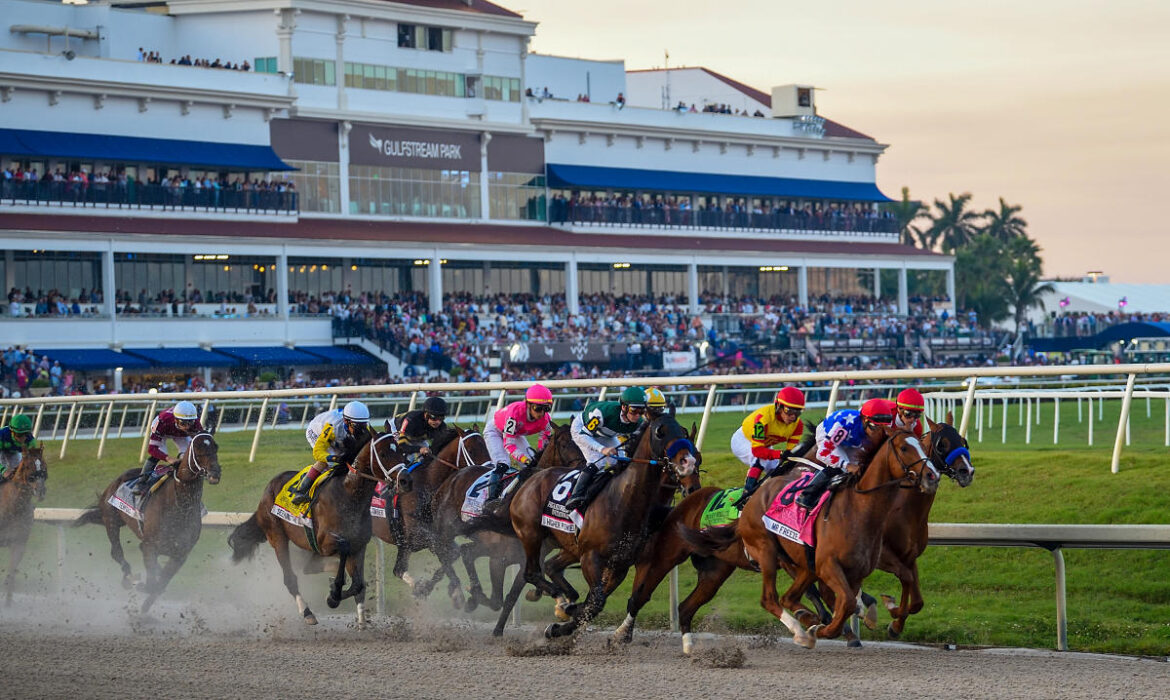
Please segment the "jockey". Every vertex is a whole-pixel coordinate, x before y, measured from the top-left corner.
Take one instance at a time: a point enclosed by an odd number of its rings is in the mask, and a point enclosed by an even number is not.
[[[25,414],[15,414],[10,420],[8,425],[0,429],[0,482],[5,481],[9,475],[8,470],[17,467],[21,459],[22,450],[27,447],[36,447],[39,443],[32,434],[32,420]]]
[[[827,417],[817,428],[815,459],[825,466],[803,490],[797,500],[799,506],[810,509],[815,506],[825,488],[847,471],[855,473],[861,468],[862,448],[879,442],[882,438],[882,426],[892,425],[895,407],[893,402],[883,399],[872,399],[864,403],[860,412],[852,409],[839,410]]]
[[[540,384],[535,384],[526,390],[524,400],[512,403],[495,412],[489,420],[483,434],[489,452],[496,465],[490,477],[485,503],[498,499],[501,491],[501,481],[512,460],[526,466],[532,463],[534,453],[526,437],[530,435],[539,434],[537,450],[542,449],[552,433],[550,414],[552,407],[552,394],[548,388]]]
[[[805,406],[805,397],[802,391],[796,387],[788,386],[777,391],[773,404],[763,406],[748,415],[740,429],[733,434],[730,445],[734,455],[748,467],[742,494],[735,505],[740,506],[746,502],[758,487],[762,473],[767,472],[768,476],[785,461],[796,454],[796,449],[804,431],[804,425],[800,418]]]
[[[148,454],[133,492],[142,496],[161,475],[155,469],[161,464],[165,470],[178,465],[179,459],[189,447],[193,436],[205,431],[199,420],[196,407],[192,402],[184,400],[179,402],[172,408],[161,411],[151,424],[149,441]],[[174,459],[170,461],[166,447],[168,439],[173,440],[178,450]]]
[[[347,403],[344,408],[326,411],[313,418],[306,430],[306,437],[312,448],[312,453],[315,463],[290,490],[292,504],[301,505],[309,500],[309,489],[321,473],[332,465],[349,463],[373,436],[369,423],[370,415],[369,409],[364,403],[355,400]]]
[[[617,463],[616,456],[623,443],[638,429],[647,410],[647,393],[637,386],[622,390],[618,401],[602,401],[589,403],[580,414],[574,416],[571,427],[572,440],[580,449],[587,463],[580,475],[565,507],[571,510],[580,506],[584,500],[590,485],[600,471]]]
[[[919,439],[923,439],[924,423],[923,415],[925,402],[924,398],[920,392],[912,388],[907,388],[899,393],[896,400],[896,412],[894,426],[910,431]]]
[[[651,387],[645,390],[647,412],[646,410],[647,421],[652,421],[666,412],[667,406],[667,402],[665,396],[659,389]]]
[[[416,454],[421,458],[431,457],[432,451],[431,446],[436,438],[448,428],[444,418],[448,413],[448,403],[437,395],[425,399],[422,408],[410,411],[395,418],[392,425],[397,437],[397,451],[403,456]],[[407,459],[408,463],[416,459]]]

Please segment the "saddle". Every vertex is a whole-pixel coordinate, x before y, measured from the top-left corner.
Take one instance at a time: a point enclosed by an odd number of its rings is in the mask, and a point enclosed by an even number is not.
[[[144,521],[145,508],[151,496],[174,476],[169,472],[164,474],[154,483],[146,494],[138,495],[133,492],[133,487],[140,477],[130,479],[121,483],[111,496],[107,499],[107,503],[122,512],[141,523]],[[207,508],[201,504],[201,517],[207,514]]]
[[[794,542],[814,548],[816,543],[815,525],[816,519],[831,498],[833,491],[826,490],[812,509],[806,509],[798,505],[796,501],[798,495],[813,478],[814,472],[803,472],[799,477],[782,488],[762,517],[763,525],[772,533]]]
[[[700,517],[700,529],[715,526],[731,524],[738,520],[741,512],[734,504],[738,501],[744,491],[743,487],[737,487],[716,492],[704,509]]]
[[[580,470],[573,470],[563,475],[556,483],[542,511],[541,524],[547,527],[572,534],[578,533],[583,525],[584,513],[595,498],[606,486],[614,475],[608,470],[603,470],[594,479],[588,490],[584,495],[584,505],[577,509],[569,510],[566,505],[581,474]]]
[[[487,489],[491,475],[491,471],[487,471],[475,480],[467,490],[460,512],[461,519],[465,522],[469,522],[474,519],[483,516],[487,493]],[[499,499],[501,503],[506,500],[511,493],[516,490],[517,485],[520,481],[517,477],[521,470],[510,468],[501,478],[502,487]]]
[[[335,470],[324,470],[311,485],[308,491],[309,499],[303,503],[299,504],[293,503],[292,488],[312,466],[307,466],[298,472],[280,488],[276,496],[271,510],[272,514],[293,525],[307,526],[311,525],[311,507],[315,503],[317,493],[323,483],[333,476]]]

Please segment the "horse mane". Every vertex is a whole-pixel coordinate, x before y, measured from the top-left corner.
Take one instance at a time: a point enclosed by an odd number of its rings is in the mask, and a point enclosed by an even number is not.
[[[433,439],[432,451],[437,454],[454,440],[459,438],[461,435],[460,431],[456,428],[448,425]]]

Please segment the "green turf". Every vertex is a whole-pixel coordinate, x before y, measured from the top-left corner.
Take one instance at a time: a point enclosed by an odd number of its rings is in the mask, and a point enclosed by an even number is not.
[[[1118,402],[1106,402],[1104,419],[1094,422],[1094,447],[1087,447],[1087,422],[1078,422],[1076,400],[1062,402],[1061,446],[1053,447],[1053,404],[1045,403],[1028,445],[1014,402],[1009,414],[1007,443],[1001,444],[1002,405],[997,405],[992,425],[985,424],[981,443],[973,422],[970,433],[976,479],[966,490],[945,479],[932,513],[932,521],[1011,523],[1164,523],[1170,510],[1170,471],[1164,465],[1164,403],[1155,401],[1147,418],[1145,400],[1135,400],[1131,426],[1132,444],[1124,449],[1119,475],[1109,471],[1119,409]],[[1047,551],[1021,548],[931,547],[919,561],[926,608],[908,621],[904,638],[912,641],[977,645],[1055,646],[1054,562]],[[1069,550],[1065,552],[1068,580],[1069,642],[1072,649],[1165,655],[1170,649],[1170,553],[1159,551]],[[209,510],[248,511],[255,507],[261,488],[276,471],[304,466],[309,456],[300,430],[264,432],[256,464],[246,461],[252,434],[220,434],[223,482],[204,491]],[[107,442],[105,459],[97,462],[95,441],[73,441],[66,459],[56,459],[60,444],[48,443],[51,474],[45,506],[86,507],[118,471],[138,464],[140,439]],[[782,629],[759,605],[759,576],[739,571],[701,614],[701,628],[770,632]],[[708,428],[703,483],[730,486],[742,483],[744,469],[727,450],[728,439],[744,414],[717,413]],[[206,530],[194,557],[174,584],[178,589],[199,584],[201,572],[212,576],[222,560],[223,532]],[[108,546],[100,529],[68,530],[70,556],[106,557]],[[56,568],[52,529],[39,527],[24,567],[36,571]],[[642,625],[666,625],[667,591],[664,583],[639,618]],[[623,617],[629,582],[609,601],[602,624],[614,624]],[[866,582],[868,592],[898,594],[897,581],[878,571]],[[680,589],[684,597],[696,579],[688,564],[680,568]],[[393,580],[387,585],[391,608],[403,602],[403,585]],[[526,605],[524,617],[546,619],[548,603]],[[419,554],[411,568],[426,573],[434,561]],[[881,638],[884,632],[865,632],[865,638]]]

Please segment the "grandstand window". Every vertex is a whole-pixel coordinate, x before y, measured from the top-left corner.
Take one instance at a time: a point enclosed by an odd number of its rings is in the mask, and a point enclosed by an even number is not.
[[[546,211],[545,180],[543,176],[523,173],[489,172],[488,179],[490,210],[490,218],[497,219],[546,220]]]
[[[448,52],[453,49],[453,30],[445,28],[407,24],[398,24],[398,47],[403,48],[414,48],[432,51]]]
[[[286,159],[285,162],[299,170],[286,173],[273,173],[269,175],[269,180],[288,179],[295,183],[296,189],[299,194],[299,203],[301,211],[337,213],[341,211],[340,200],[340,175],[338,163]]]
[[[267,73],[274,74],[278,72],[277,61],[277,57],[256,57],[254,60],[254,71],[260,73]]]
[[[480,178],[479,173],[465,171],[383,167],[352,165],[350,169],[350,209],[353,214],[388,216],[412,216],[434,218],[476,218],[480,216],[479,198]]]
[[[416,25],[404,24],[398,24],[398,46],[401,48],[416,48],[417,44],[417,29]]]
[[[100,254],[63,251],[18,251],[13,254],[12,270],[5,273],[12,276],[12,285],[20,289],[30,289],[39,295],[55,290],[65,297],[79,297],[82,290],[88,291],[101,286],[101,265]]]
[[[334,61],[308,58],[294,57],[293,64],[294,82],[307,84],[331,86],[336,84],[335,69],[336,65]]]

